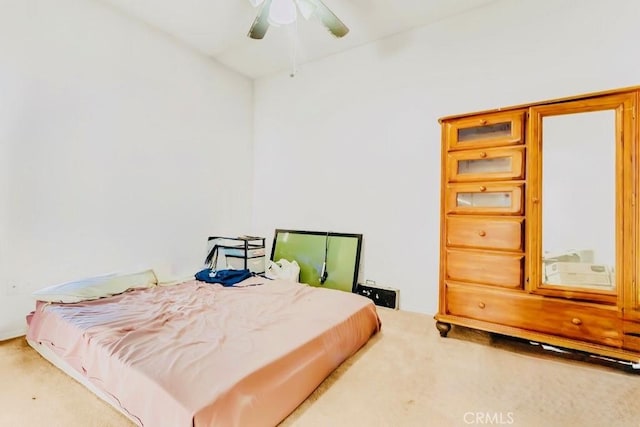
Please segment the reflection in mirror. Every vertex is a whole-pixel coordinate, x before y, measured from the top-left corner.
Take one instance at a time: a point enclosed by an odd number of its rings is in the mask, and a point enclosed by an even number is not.
[[[609,290],[615,289],[615,174],[616,170],[615,153],[615,110],[602,111],[556,116],[543,117],[542,237],[543,259],[542,271],[544,284],[559,285],[564,287]]]

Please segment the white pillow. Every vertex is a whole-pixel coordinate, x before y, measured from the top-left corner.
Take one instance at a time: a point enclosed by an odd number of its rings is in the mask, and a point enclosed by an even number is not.
[[[185,276],[170,276],[158,277],[158,286],[172,286],[183,283],[189,281],[195,280],[195,276],[192,274]]]
[[[150,269],[134,273],[122,274],[112,273],[83,279],[51,286],[31,293],[36,299],[44,302],[67,303],[74,303],[84,301],[97,299],[122,293],[130,289],[147,288],[156,286],[158,282],[154,270]]]

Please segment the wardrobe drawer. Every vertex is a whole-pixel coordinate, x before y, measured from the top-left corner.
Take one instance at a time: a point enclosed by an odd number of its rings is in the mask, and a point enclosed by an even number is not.
[[[625,321],[623,324],[623,348],[630,350],[636,351],[640,351],[640,323]]]
[[[617,310],[604,308],[599,308],[589,305],[555,299],[545,298],[540,309],[536,309],[531,314],[535,320],[531,326],[539,331],[581,340],[604,344],[617,347],[621,347],[622,341],[621,332],[622,324]]]
[[[448,142],[448,149],[453,150],[474,148],[496,146],[523,144],[523,133],[524,111],[512,111],[510,112],[485,114],[471,117],[467,117],[447,122],[445,130]]]
[[[464,317],[555,335],[617,347],[621,347],[622,343],[621,331],[622,323],[615,308],[606,308],[558,299],[534,296],[512,292],[493,292],[476,287],[469,287],[462,285],[447,284],[446,304],[448,313]]]
[[[447,186],[446,199],[446,211],[450,214],[475,214],[477,215],[492,214],[522,215],[524,213],[523,192],[523,184],[501,184],[479,183],[477,184],[451,184]]]
[[[450,182],[494,180],[517,179],[523,179],[525,174],[524,161],[524,147],[457,151],[449,152],[447,156],[447,170],[449,183]]]
[[[517,254],[500,254],[471,251],[448,249],[446,252],[446,279],[450,280],[482,284],[491,285],[515,289],[523,287],[523,266],[524,256]]]
[[[491,249],[515,251],[523,251],[523,219],[509,218],[481,218],[454,216],[450,216],[446,218],[446,241],[448,246]]]
[[[480,288],[447,283],[446,288],[446,309],[448,314],[504,325],[516,327],[521,327],[524,325],[523,318],[531,313],[520,312],[521,299],[507,293],[489,292]]]

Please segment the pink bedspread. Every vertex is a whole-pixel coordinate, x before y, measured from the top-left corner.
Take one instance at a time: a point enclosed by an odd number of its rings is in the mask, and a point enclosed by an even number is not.
[[[122,409],[144,426],[267,426],[277,424],[296,408],[334,369],[363,345],[381,327],[372,301],[358,295],[279,281],[251,278],[240,285],[262,283],[261,285],[230,288],[194,281],[172,286],[133,291],[105,299],[73,304],[46,304],[38,302],[27,333],[29,339],[46,345],[99,388],[117,399]]]

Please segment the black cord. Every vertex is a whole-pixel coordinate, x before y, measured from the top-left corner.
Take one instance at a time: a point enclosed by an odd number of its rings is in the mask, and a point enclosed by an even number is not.
[[[325,246],[324,259],[321,274],[319,279],[320,283],[320,284],[324,284],[327,279],[328,275],[327,267],[328,251],[328,241],[330,232],[328,230],[325,237]]]

